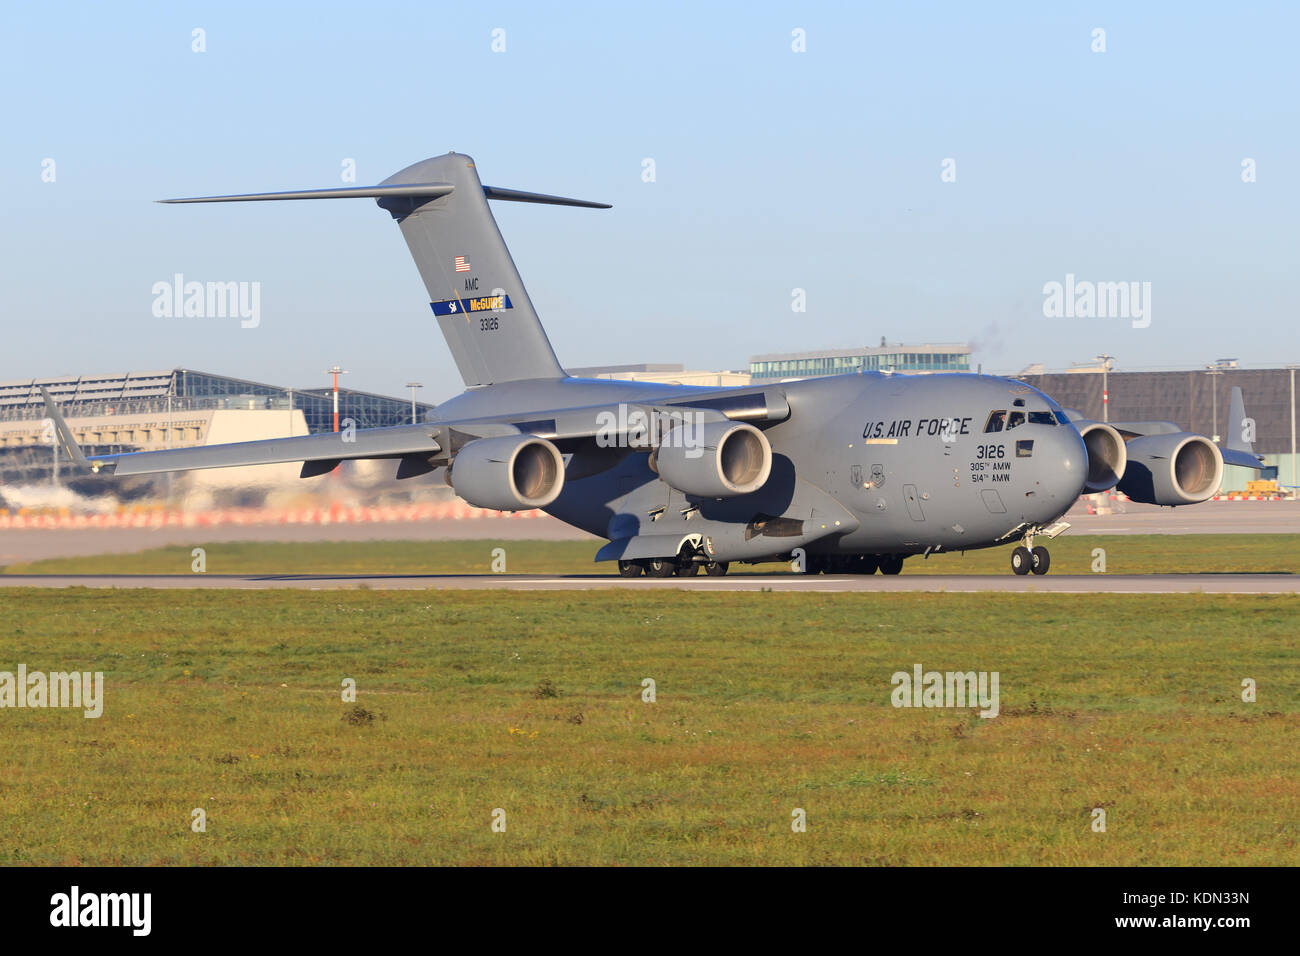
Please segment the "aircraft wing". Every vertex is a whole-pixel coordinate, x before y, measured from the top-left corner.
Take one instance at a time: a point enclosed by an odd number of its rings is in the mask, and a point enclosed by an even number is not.
[[[1234,386],[1231,393],[1227,442],[1219,448],[1224,464],[1240,466],[1258,470],[1264,467],[1260,457],[1254,454],[1251,441],[1246,437],[1253,429],[1253,422],[1246,417],[1241,388]],[[1175,423],[1167,421],[1132,421],[1128,422],[1107,422],[1110,426],[1117,430],[1126,442],[1134,438],[1152,435],[1183,433],[1183,429]],[[1075,425],[1087,424],[1091,421],[1076,410],[1066,408],[1065,413]]]
[[[757,425],[780,422],[789,417],[790,409],[782,393],[774,388],[748,391],[689,395],[657,401],[611,403],[534,412],[524,416],[517,415],[463,420],[450,424],[451,428],[472,433],[478,438],[486,434],[483,429],[508,427],[553,441],[562,448],[596,437],[618,438],[617,445],[636,448],[650,446],[637,437],[648,423],[657,421],[658,427],[665,428],[676,418],[689,414],[699,421],[742,421]],[[490,434],[504,434],[509,432],[495,431]]]
[[[611,404],[542,411],[523,416],[504,416],[435,423],[426,423],[174,449],[85,456],[47,390],[41,389],[48,416],[53,420],[59,443],[73,463],[118,476],[277,463],[303,462],[301,478],[327,473],[345,459],[402,459],[396,477],[411,477],[451,463],[459,449],[473,439],[530,433],[569,450],[601,435],[620,447],[650,447],[645,425],[657,416],[660,423],[690,412],[706,420],[780,421],[790,414],[782,394],[771,389],[739,394],[698,396],[698,400],[676,399],[662,403]]]
[[[1183,429],[1174,423],[1170,422],[1152,421],[1154,422],[1114,422],[1108,423],[1117,430],[1126,441],[1133,437],[1160,434],[1182,433]],[[1264,467],[1262,461],[1248,448],[1233,447],[1234,443],[1230,438],[1226,445],[1219,448],[1224,464],[1241,466],[1258,470]]]
[[[433,455],[440,450],[437,427],[419,425],[402,426],[261,440],[245,442],[89,457],[90,466],[110,464],[115,475],[122,476],[171,471],[292,462],[304,462],[304,477],[329,471],[346,459],[398,458],[412,454]]]
[[[58,440],[65,453],[77,464],[119,476],[125,476],[174,471],[293,462],[304,462],[303,477],[328,472],[345,459],[398,458],[408,455],[435,456],[441,449],[438,425],[419,424],[194,447],[92,456],[84,455],[48,392],[41,388],[47,412],[54,423]]]

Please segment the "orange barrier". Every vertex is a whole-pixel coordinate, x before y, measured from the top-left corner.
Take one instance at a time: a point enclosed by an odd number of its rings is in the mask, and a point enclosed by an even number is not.
[[[414,522],[439,520],[528,519],[546,516],[541,510],[505,512],[475,508],[459,500],[454,502],[397,506],[353,507],[336,504],[325,507],[297,509],[226,509],[202,512],[152,511],[91,514],[0,514],[0,529],[45,529],[213,527],[223,526],[312,525]]]

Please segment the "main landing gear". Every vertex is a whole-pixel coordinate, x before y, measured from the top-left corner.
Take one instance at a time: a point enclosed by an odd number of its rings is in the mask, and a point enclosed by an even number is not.
[[[903,567],[904,555],[886,554],[882,555],[866,554],[854,555],[807,555],[805,569],[805,574],[874,574],[877,570],[886,575],[898,575]]]
[[[624,577],[636,577],[644,574],[649,577],[665,578],[675,576],[696,576],[702,568],[707,576],[723,576],[728,572],[729,562],[696,562],[686,558],[679,560],[668,558],[638,560],[618,560],[618,573]]]

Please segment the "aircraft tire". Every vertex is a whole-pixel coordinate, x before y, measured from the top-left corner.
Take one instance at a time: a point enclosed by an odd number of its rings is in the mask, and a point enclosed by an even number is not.
[[[729,567],[729,562],[707,562],[704,566],[706,576],[717,576],[715,577],[725,576]]]
[[[882,574],[891,575],[898,575],[901,571],[903,567],[904,559],[903,555],[881,555],[879,561],[879,567]]]
[[[621,577],[636,577],[641,575],[644,570],[640,563],[633,561],[618,560],[618,571]]]
[[[880,567],[880,563],[879,556],[868,554],[859,557],[859,566],[856,573],[867,575],[875,574]]]
[[[647,577],[666,578],[675,575],[677,565],[674,560],[666,558],[659,559],[648,559],[641,563]]]
[[[1011,552],[1011,565],[1013,573],[1017,575],[1025,575],[1030,572],[1032,564],[1032,557],[1028,549],[1022,546],[1018,546]]]
[[[697,575],[700,569],[700,565],[692,561],[680,564],[675,569],[676,576],[693,576]]]
[[[1039,546],[1035,546],[1030,553],[1031,558],[1032,572],[1037,575],[1041,575],[1046,574],[1050,566],[1050,556],[1048,551],[1045,547]]]

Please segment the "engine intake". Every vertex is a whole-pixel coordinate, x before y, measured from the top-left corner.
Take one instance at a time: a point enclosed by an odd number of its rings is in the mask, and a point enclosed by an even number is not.
[[[1222,455],[1216,445],[1202,436],[1189,433],[1141,436],[1128,442],[1128,463],[1117,488],[1135,502],[1172,506],[1199,503],[1216,493],[1221,483],[1223,471]]]
[[[448,477],[457,494],[471,505],[492,510],[512,511],[546,507],[560,495],[564,480],[564,465],[560,452],[550,441],[530,435],[514,435],[476,439],[462,447],[453,462]]]
[[[1128,454],[1125,442],[1117,430],[1106,424],[1093,422],[1080,429],[1088,457],[1088,472],[1084,487],[1084,493],[1097,493],[1111,489],[1117,485],[1124,474],[1128,460]]]
[[[681,427],[666,434],[663,441],[652,456],[652,463],[665,482],[683,493],[700,497],[725,498],[748,494],[762,488],[770,475],[772,460],[770,443],[764,434],[752,425],[738,422],[708,422],[697,428]]]

